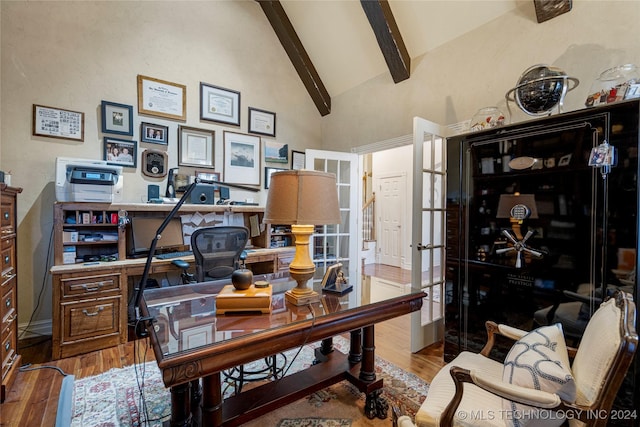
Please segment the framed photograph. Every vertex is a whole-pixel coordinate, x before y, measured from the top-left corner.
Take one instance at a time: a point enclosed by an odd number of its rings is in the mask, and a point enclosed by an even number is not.
[[[84,113],[33,104],[33,121],[32,134],[35,136],[42,136],[54,138],[67,139],[80,141],[84,141]]]
[[[200,119],[239,126],[240,124],[240,92],[200,82]]]
[[[138,100],[138,113],[185,121],[186,119],[186,86],[181,84],[174,83],[146,76],[138,75],[137,78]]]
[[[292,150],[291,167],[292,170],[297,170],[304,169],[305,165],[306,157],[304,152]]]
[[[255,185],[260,185],[261,157],[260,137],[232,132],[224,131],[224,165],[225,181],[229,183]]]
[[[213,169],[215,165],[214,158],[215,132],[212,130],[208,130],[184,126],[179,126],[178,133],[179,153],[178,166],[192,166],[209,168]]]
[[[107,133],[133,136],[133,107],[128,105],[115,103],[102,100],[101,104],[102,124],[102,132]]]
[[[268,189],[270,184],[271,176],[274,172],[286,170],[288,169],[265,167],[264,170],[264,189]]]
[[[265,140],[264,144],[265,148],[265,162],[288,163],[288,144],[279,143],[274,141]]]
[[[135,141],[118,139],[114,138],[106,137],[103,139],[104,145],[104,151],[103,158],[110,164],[136,168],[137,166],[137,142]]]
[[[144,122],[142,122],[140,128],[141,142],[168,145],[168,126],[166,126]]]
[[[276,113],[258,109],[249,106],[248,111],[249,121],[248,132],[256,134],[275,137],[276,133]]]

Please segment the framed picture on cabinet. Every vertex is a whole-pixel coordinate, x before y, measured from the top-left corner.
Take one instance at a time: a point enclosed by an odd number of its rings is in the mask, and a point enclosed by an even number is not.
[[[239,126],[240,124],[240,92],[200,82],[200,119]]]

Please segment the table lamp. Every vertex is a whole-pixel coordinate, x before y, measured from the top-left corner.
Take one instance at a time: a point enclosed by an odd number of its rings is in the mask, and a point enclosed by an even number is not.
[[[289,267],[290,276],[297,282],[297,286],[285,293],[286,300],[295,305],[305,305],[319,301],[320,297],[318,293],[307,287],[307,283],[314,275],[316,268],[310,256],[309,249],[309,241],[315,225],[340,224],[340,215],[335,174],[308,170],[291,170],[272,173],[268,193],[263,222],[269,224],[291,225],[291,230],[295,238],[295,245],[296,249],[294,258]]]

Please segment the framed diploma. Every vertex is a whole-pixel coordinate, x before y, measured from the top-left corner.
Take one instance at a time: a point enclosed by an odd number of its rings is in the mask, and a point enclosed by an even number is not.
[[[84,113],[61,109],[37,105],[33,104],[33,127],[32,131],[34,136],[42,136],[54,138],[67,139],[80,141],[84,141]]]
[[[186,86],[179,84],[140,75],[137,76],[138,99],[138,113],[185,121],[186,119]]]
[[[211,130],[202,129],[184,126],[179,126],[178,134],[179,150],[179,155],[178,166],[193,166],[209,168],[214,168],[214,143],[215,132]]]
[[[248,108],[249,118],[249,125],[248,132],[262,135],[275,137],[276,133],[276,115],[275,113],[251,107]]]
[[[240,124],[240,92],[211,85],[200,82],[200,119],[239,126]]]

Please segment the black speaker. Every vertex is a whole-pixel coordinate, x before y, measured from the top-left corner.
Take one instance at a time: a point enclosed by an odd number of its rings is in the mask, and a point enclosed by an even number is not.
[[[150,184],[152,185],[148,185],[148,201],[156,200],[159,199],[160,195],[159,190],[160,192],[160,188],[158,185]]]
[[[190,202],[193,204],[214,204],[214,186],[206,184],[197,184],[191,193],[191,198]]]
[[[230,199],[230,191],[228,187],[220,187],[220,199],[222,200],[226,200]]]

